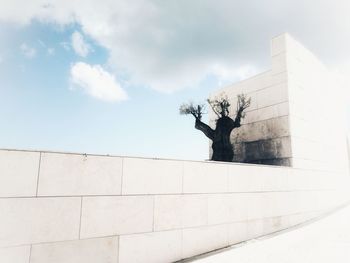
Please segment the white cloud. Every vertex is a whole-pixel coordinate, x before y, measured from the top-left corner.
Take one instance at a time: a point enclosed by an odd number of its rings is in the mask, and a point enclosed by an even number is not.
[[[237,67],[231,68],[230,66],[226,65],[214,64],[211,69],[211,72],[218,77],[219,81],[218,85],[220,86],[225,85],[234,81],[240,81],[246,79],[255,75],[258,73],[258,69],[251,65],[242,65]]]
[[[72,46],[74,50],[79,56],[86,57],[91,50],[91,48],[89,44],[85,42],[83,35],[80,32],[76,31],[72,34],[71,38]]]
[[[24,25],[35,19],[39,21],[50,22],[61,25],[65,25],[75,22],[81,26],[83,33],[108,50],[110,55],[109,64],[118,75],[126,74],[131,77],[131,81],[144,84],[158,90],[171,91],[196,85],[209,74],[214,74],[220,79],[226,76],[238,76],[245,65],[258,71],[266,69],[270,66],[269,53],[269,40],[276,35],[288,31],[312,50],[327,64],[332,66],[350,60],[348,49],[350,45],[350,26],[348,12],[350,5],[349,0],[324,1],[284,0],[286,1],[272,0],[231,1],[227,0],[186,0],[170,1],[148,0],[131,1],[127,0],[100,0],[97,5],[95,0],[34,0],[30,1],[14,0],[2,0],[0,11],[0,20]]]
[[[29,46],[26,43],[22,43],[20,47],[21,52],[28,58],[32,58],[36,56],[36,49]]]
[[[108,72],[103,69],[100,65],[91,65],[81,62],[73,64],[70,71],[72,83],[78,86],[91,96],[101,100],[114,102],[126,100],[127,96],[126,92],[121,88],[120,84],[116,81],[114,76]]]

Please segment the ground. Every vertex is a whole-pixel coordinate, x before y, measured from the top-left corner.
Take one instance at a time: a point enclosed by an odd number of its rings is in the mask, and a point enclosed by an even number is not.
[[[350,205],[327,216],[323,217],[316,221],[276,235],[276,234],[226,249],[221,252],[194,260],[193,262],[200,263],[233,263],[237,262],[242,263],[322,263],[334,262],[337,263],[346,262],[350,262]]]

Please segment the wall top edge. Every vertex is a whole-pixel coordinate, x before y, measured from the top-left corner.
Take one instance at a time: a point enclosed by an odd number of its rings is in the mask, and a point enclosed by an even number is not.
[[[223,162],[204,160],[203,161],[197,160],[174,159],[168,158],[160,158],[142,157],[128,156],[118,155],[102,154],[84,153],[68,152],[58,151],[40,150],[24,149],[20,149],[0,148],[0,152],[6,152],[4,151],[13,152],[17,152],[40,153],[56,154],[69,155],[87,156],[106,157],[113,157],[118,158],[135,159],[148,160],[171,161],[178,162],[197,163],[232,166],[260,167],[261,168],[282,169],[297,170],[322,172],[329,173],[331,172],[335,174],[342,173],[335,171],[325,171],[317,170],[309,168],[303,168],[295,167],[281,166],[265,164],[242,163],[240,162]]]
[[[234,88],[234,87],[242,84],[246,82],[254,80],[256,78],[262,77],[264,75],[271,73],[271,71],[273,70],[269,69],[252,76],[248,78],[243,79],[236,82],[231,83],[226,85],[219,88],[215,91],[210,93],[209,96],[210,97],[217,95],[219,93],[224,91],[228,89]]]
[[[271,39],[272,40],[277,39],[275,38],[286,37],[291,37],[291,34],[289,32],[285,31],[286,32],[280,33],[278,34],[273,36]]]
[[[291,167],[278,166],[274,165],[262,164],[253,164],[249,163],[231,162],[233,163],[228,162],[224,162],[204,160],[203,161],[197,160],[174,159],[170,158],[146,157],[130,156],[122,155],[100,154],[86,153],[68,152],[58,151],[42,150],[22,149],[0,148],[0,152],[2,151],[17,152],[22,152],[41,153],[56,154],[73,155],[88,156],[105,157],[109,157],[128,158],[132,159],[155,160],[172,161],[187,162],[204,163],[217,164],[221,164],[237,166],[253,166],[273,168],[277,168],[290,169]]]

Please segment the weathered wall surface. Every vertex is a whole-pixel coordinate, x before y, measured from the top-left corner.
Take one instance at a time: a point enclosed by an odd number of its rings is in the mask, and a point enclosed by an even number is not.
[[[279,47],[275,40],[272,40],[271,48],[272,62],[272,66],[271,70],[227,87],[223,88],[211,95],[211,99],[223,93],[227,95],[231,103],[230,115],[234,118],[236,111],[237,99],[237,95],[243,93],[251,98],[251,105],[246,112],[246,118],[242,121],[242,126],[231,133],[231,141],[233,144],[235,155],[233,161],[242,162],[280,165],[287,166],[291,166],[292,151],[291,146],[291,136],[289,120],[289,110],[287,72],[285,60],[285,54],[277,51]],[[215,115],[211,113],[210,118],[210,125],[215,128]]]
[[[242,126],[232,132],[231,138],[236,156],[234,161],[242,162],[271,164],[334,171],[332,170],[343,171],[347,165],[346,139],[345,132],[345,115],[344,104],[342,100],[342,86],[341,79],[327,70],[321,62],[309,51],[287,34],[272,38],[271,45],[271,54],[272,66],[271,70],[251,78],[224,88],[214,93],[212,97],[218,96],[222,92],[226,93],[232,102],[231,112],[235,115],[236,95],[243,93],[252,98],[252,105],[248,110]],[[211,114],[211,125],[215,124],[215,116]]]
[[[347,174],[339,173],[334,181],[335,173],[311,169],[301,169],[241,164],[150,159],[42,152],[0,150],[0,262],[5,263],[80,263],[171,262],[213,250],[287,228],[315,217],[349,200],[345,189],[349,186]]]

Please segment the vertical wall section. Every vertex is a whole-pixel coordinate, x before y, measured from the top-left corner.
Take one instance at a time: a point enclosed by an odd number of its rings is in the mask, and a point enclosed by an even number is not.
[[[276,38],[271,41],[271,69],[268,71],[223,88],[211,94],[210,98],[220,97],[223,93],[226,94],[231,103],[230,114],[233,119],[236,113],[237,95],[244,94],[251,99],[251,105],[246,111],[246,116],[242,121],[242,126],[238,129],[234,129],[231,134],[231,140],[235,154],[234,161],[239,162],[262,164],[270,164],[284,166],[292,166],[292,156],[290,117],[290,110],[288,88],[288,76],[286,54],[282,48],[284,48],[284,43],[280,38]],[[217,117],[213,112],[210,112],[210,125],[214,128]]]
[[[337,176],[335,182],[333,175],[322,171],[281,167],[173,160],[150,159],[42,152],[0,150],[0,263],[49,263],[65,262],[80,263],[172,262],[224,247],[291,227],[320,215],[346,202],[348,197],[343,190],[348,187],[348,175],[344,174]]]

